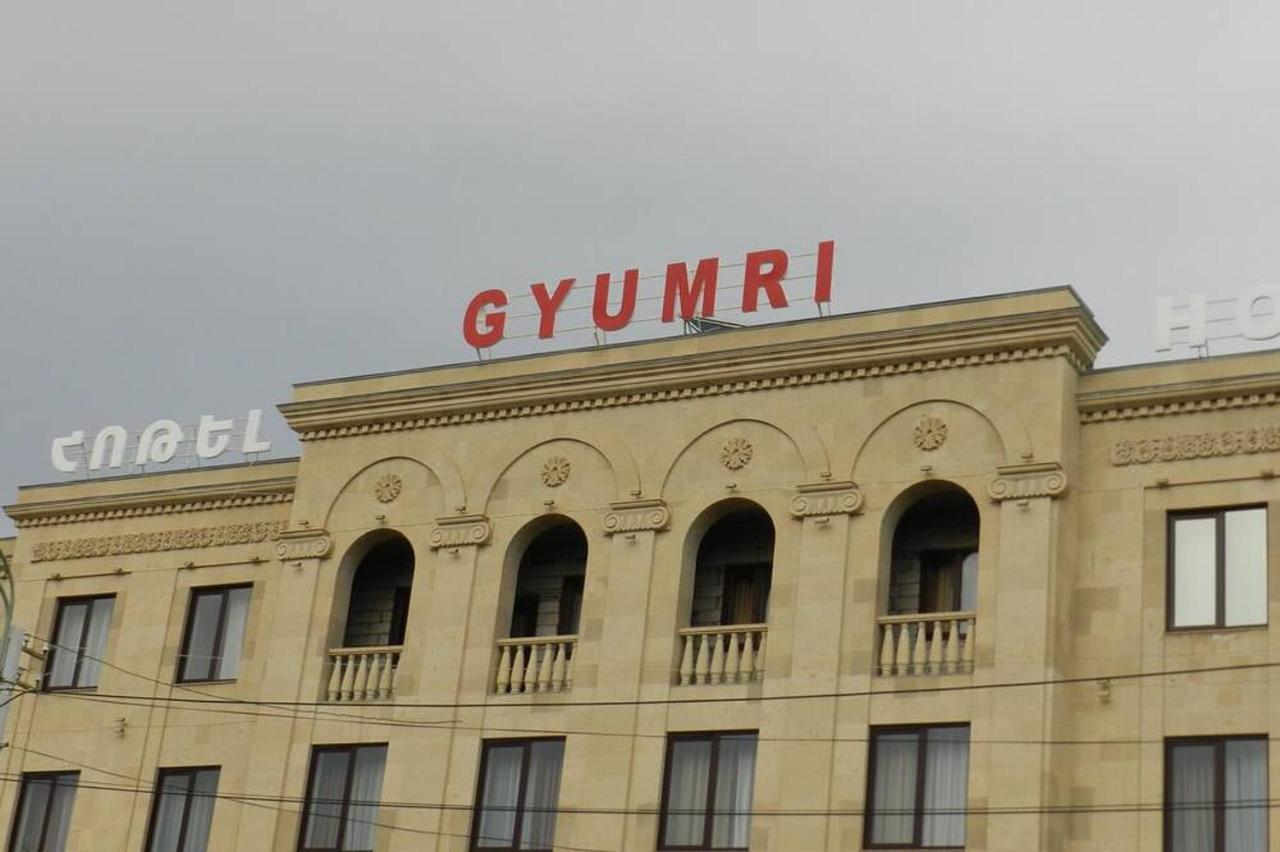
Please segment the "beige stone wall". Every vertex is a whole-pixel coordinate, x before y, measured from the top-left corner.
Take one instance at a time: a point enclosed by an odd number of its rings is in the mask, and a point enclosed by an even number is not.
[[[84,784],[150,786],[158,766],[221,765],[220,792],[287,799],[282,805],[217,802],[211,850],[294,849],[311,745],[380,741],[390,745],[383,796],[379,850],[466,850],[482,739],[561,731],[567,735],[557,844],[584,850],[655,850],[666,734],[671,732],[748,729],[760,732],[752,850],[860,849],[870,725],[960,722],[971,724],[968,850],[1159,850],[1163,737],[1272,731],[1272,669],[1124,679],[1124,675],[1275,660],[1276,643],[1269,628],[1169,635],[1164,624],[1164,514],[1172,508],[1270,501],[1280,456],[1271,450],[1117,465],[1119,442],[1267,426],[1280,388],[1280,361],[1273,356],[1088,373],[1102,336],[1070,291],[1058,290],[653,343],[302,386],[283,411],[305,440],[300,461],[24,489],[15,505],[18,623],[49,637],[58,597],[105,592],[118,595],[100,687],[90,694],[32,694],[16,702],[6,734],[5,774],[82,766]],[[973,673],[879,676],[877,618],[888,612],[891,530],[914,497],[940,481],[965,489],[978,505],[982,527]],[[678,686],[679,630],[691,622],[697,540],[722,509],[743,500],[761,505],[777,528],[764,679],[756,684]],[[589,551],[572,690],[547,696],[494,695],[497,640],[506,636],[521,549],[551,517],[564,516],[583,527]],[[417,562],[396,697],[367,707],[326,702],[330,650],[341,642],[354,565],[389,530],[407,537]],[[172,684],[191,587],[251,581],[253,599],[239,680],[187,689]],[[145,793],[82,789],[75,805],[71,849],[140,850],[151,800]],[[0,791],[0,814],[13,814],[16,784]],[[1053,810],[1128,805],[1116,813],[1057,813]]]

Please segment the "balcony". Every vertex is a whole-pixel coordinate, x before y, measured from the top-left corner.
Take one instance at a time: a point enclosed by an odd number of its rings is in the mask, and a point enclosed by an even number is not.
[[[331,702],[352,702],[388,699],[394,696],[400,655],[403,650],[402,644],[353,648],[334,648],[329,651],[331,670],[327,691],[327,700]]]
[[[973,670],[976,620],[974,611],[928,613],[886,616],[878,619],[877,658],[877,674],[881,676],[934,675],[968,673]]]
[[[762,679],[765,667],[767,624],[759,623],[727,626],[686,628],[679,631],[682,650],[678,676],[678,685],[689,685],[750,683]]]
[[[573,682],[573,653],[578,639],[577,635],[557,635],[559,636],[525,637],[498,640],[499,661],[495,682],[495,692],[500,695],[560,692],[570,689]]]

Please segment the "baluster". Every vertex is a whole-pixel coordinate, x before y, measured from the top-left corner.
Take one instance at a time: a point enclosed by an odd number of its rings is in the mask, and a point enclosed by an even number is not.
[[[967,633],[963,643],[961,661],[962,659],[962,666],[968,671],[972,671],[974,661],[976,634],[976,619],[966,619]]]
[[[961,620],[957,619],[949,623],[950,632],[945,659],[948,671],[952,673],[960,672],[961,635],[960,634]]]
[[[539,667],[538,686],[538,691],[543,692],[547,691],[551,688],[554,659],[555,645],[552,643],[546,643],[541,646],[541,663]]]
[[[332,667],[331,676],[328,683],[327,696],[329,701],[337,701],[340,693],[342,674],[342,657],[338,655],[331,655],[332,663]]]
[[[396,668],[395,661],[395,654],[392,652],[383,653],[383,665],[378,687],[379,698],[388,698],[392,696],[393,692],[393,674]]]
[[[697,655],[695,667],[695,682],[700,685],[707,683],[708,674],[710,663],[711,652],[709,646],[709,637],[705,634],[701,634],[695,637],[698,644]]]
[[[329,674],[329,691],[328,693],[330,701],[337,701],[339,691],[342,690],[342,658],[336,654],[330,654],[328,658],[333,660],[333,670]]]
[[[526,646],[527,659],[523,687],[523,692],[527,694],[532,693],[536,691],[539,671],[540,667],[539,664],[540,660],[539,656],[540,646],[532,643]]]
[[[926,671],[927,653],[927,638],[924,622],[915,622],[916,633],[912,651],[912,673],[917,674],[922,674]]]
[[[944,640],[943,629],[944,622],[938,620],[932,622],[932,640],[929,646],[929,667],[930,673],[935,674],[941,673],[943,654],[943,644]]]
[[[755,673],[756,679],[761,679],[765,669],[766,648],[767,640],[767,630],[762,630],[758,633],[759,643],[756,655],[756,660]]]
[[[683,648],[679,670],[679,685],[689,685],[693,674],[693,647],[696,640],[693,636],[686,635],[682,637],[683,643]]]
[[[879,675],[884,676],[892,674],[894,659],[893,624],[882,624],[880,628],[880,646],[878,658],[879,662]]]
[[[368,670],[368,665],[369,655],[361,652],[358,659],[358,665],[353,686],[353,695],[355,700],[362,701],[367,698]]]
[[[724,643],[725,635],[721,633],[714,634],[714,649],[711,662],[711,682],[714,684],[719,684],[724,682],[725,661],[725,654]]]
[[[522,691],[525,672],[525,666],[524,645],[517,645],[513,647],[514,660],[511,678],[511,692],[516,693]]]
[[[741,682],[750,683],[755,677],[756,666],[754,649],[755,641],[755,633],[749,632],[743,635],[744,640],[739,668],[739,678]]]
[[[730,633],[727,638],[728,646],[725,667],[725,683],[737,683],[739,679],[740,657],[740,641],[751,642],[751,633]]]
[[[573,679],[573,669],[576,646],[576,639],[572,639],[566,646],[565,650],[566,654],[565,675],[564,688],[567,690],[572,687]]]
[[[497,694],[507,694],[509,690],[511,679],[511,661],[510,646],[505,645],[501,647],[500,662],[499,660],[496,682],[496,690]]]
[[[894,627],[897,637],[894,675],[905,675],[910,673],[911,646],[913,640],[908,623],[899,623]]]
[[[340,700],[344,701],[348,701],[352,700],[355,671],[354,661],[352,657],[348,655],[342,656],[344,669],[341,683],[340,696]]]
[[[554,691],[560,691],[564,688],[565,668],[565,645],[561,642],[554,643],[554,660],[551,673],[551,686]]]

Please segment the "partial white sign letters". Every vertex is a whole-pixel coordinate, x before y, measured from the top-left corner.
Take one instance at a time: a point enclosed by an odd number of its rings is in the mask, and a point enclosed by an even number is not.
[[[193,435],[187,434],[179,423],[171,419],[161,419],[150,424],[139,433],[132,453],[126,458],[131,436],[123,426],[109,425],[100,429],[87,449],[84,430],[77,430],[69,435],[53,439],[50,454],[51,463],[57,471],[74,474],[86,458],[88,472],[124,468],[127,463],[136,466],[168,463],[175,458],[184,442],[193,441],[193,449],[188,451],[201,460],[215,459],[231,449],[235,420],[220,420],[210,415],[203,415]],[[259,439],[262,413],[261,408],[248,411],[240,446],[241,454],[265,453],[271,449],[271,442]],[[77,458],[69,457],[68,453],[75,450]]]

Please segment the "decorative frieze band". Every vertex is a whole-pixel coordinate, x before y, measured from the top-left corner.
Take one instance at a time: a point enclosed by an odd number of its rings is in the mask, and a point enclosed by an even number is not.
[[[1053,345],[869,365],[856,367],[795,373],[681,387],[647,390],[615,395],[590,397],[487,409],[472,409],[423,416],[397,417],[379,421],[319,427],[299,426],[298,439],[304,442],[372,434],[440,427],[595,409],[610,408],[791,387],[860,380],[882,376],[929,372],[975,366],[1052,358],[1066,358],[1078,371],[1086,367],[1070,345]]]
[[[656,499],[612,503],[603,523],[604,533],[608,535],[646,531],[658,531],[666,528],[670,521],[670,512],[665,503]]]
[[[997,501],[1026,499],[1036,497],[1046,497],[1055,498],[1061,496],[1067,489],[1067,476],[1058,463],[1036,463],[1029,464],[1001,466],[997,468],[997,476],[987,489],[990,498]]]
[[[287,520],[173,530],[100,536],[41,543],[34,545],[31,562],[55,561],[110,556],[260,543],[277,539],[287,527]]]
[[[491,524],[485,515],[461,515],[454,517],[437,518],[437,525],[429,537],[429,545],[432,549],[455,548],[466,546],[478,546],[487,543],[491,534]]]
[[[325,530],[297,529],[281,533],[276,548],[278,558],[282,561],[288,561],[312,558],[322,558],[328,555],[332,548],[332,539]]]
[[[1111,463],[1116,466],[1222,457],[1280,451],[1280,427],[1256,427],[1245,429],[1120,441],[1113,446],[1110,457]]]
[[[790,509],[793,516],[797,518],[828,516],[839,514],[855,514],[862,508],[863,496],[859,488],[850,481],[805,484],[798,486],[799,493],[792,500]]]

